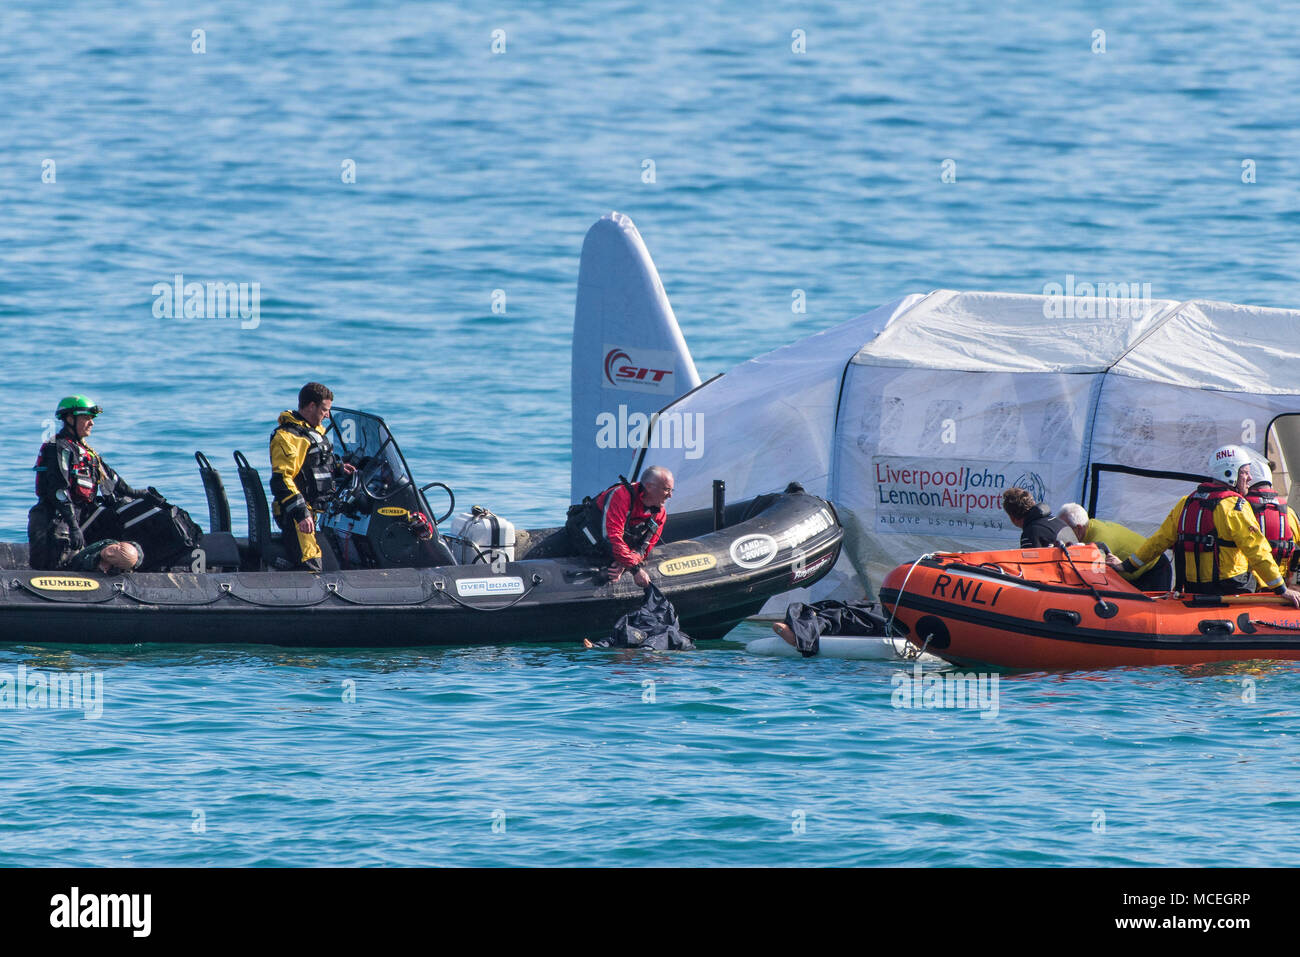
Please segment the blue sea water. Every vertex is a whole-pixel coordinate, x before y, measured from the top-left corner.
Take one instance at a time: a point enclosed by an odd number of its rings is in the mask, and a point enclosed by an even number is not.
[[[630,214],[648,242],[703,376],[907,294],[942,287],[1038,293],[1051,281],[1150,282],[1152,295],[1295,306],[1300,184],[1300,52],[1291,5],[884,3],[765,8],[735,2],[682,6],[625,2],[493,5],[243,2],[189,5],[161,2],[0,5],[0,410],[0,534],[23,537],[34,456],[58,396],[85,391],[106,407],[95,444],[132,484],[155,484],[197,515],[206,514],[192,452],[200,447],[227,472],[234,447],[260,460],[276,416],[308,378],[330,382],[340,402],[385,415],[415,471],[524,524],[553,524],[567,501],[569,336],[583,232],[610,208]],[[904,664],[756,658],[737,641],[764,633],[751,624],[694,654],[613,654],[554,647],[307,653],[273,649],[0,647],[0,668],[101,673],[103,713],[0,709],[0,864],[363,865],[373,864],[1290,865],[1297,851],[1296,667],[1273,664],[1001,677],[997,712],[894,707]],[[260,320],[158,318],[153,288],[175,277],[260,284]],[[807,313],[791,313],[792,290],[806,291]]]

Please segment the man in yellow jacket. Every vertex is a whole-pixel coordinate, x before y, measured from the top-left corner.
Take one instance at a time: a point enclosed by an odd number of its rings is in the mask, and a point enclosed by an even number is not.
[[[1250,488],[1244,495],[1254,511],[1262,532],[1268,541],[1275,561],[1282,572],[1289,576],[1296,566],[1300,550],[1300,520],[1284,498],[1279,497],[1272,484],[1272,470],[1266,462],[1258,461],[1252,467],[1252,478]]]
[[[1144,543],[1145,537],[1119,523],[1089,517],[1086,510],[1077,503],[1068,503],[1059,510],[1058,517],[1066,522],[1072,529],[1080,542],[1104,545],[1108,554],[1113,555],[1123,562]],[[1134,571],[1122,566],[1121,574],[1141,591],[1168,591],[1173,583],[1172,566],[1163,552]]]
[[[1194,594],[1233,594],[1255,591],[1254,570],[1264,585],[1300,608],[1300,592],[1288,588],[1273,558],[1271,550],[1244,495],[1251,483],[1251,456],[1240,446],[1223,446],[1210,455],[1209,480],[1179,500],[1155,534],[1146,540],[1121,563],[1113,554],[1107,561],[1124,571],[1136,571],[1167,549],[1173,547],[1178,589]]]
[[[323,569],[322,552],[316,537],[315,514],[334,493],[337,481],[356,470],[352,466],[341,462],[334,454],[323,424],[328,419],[333,397],[332,391],[320,383],[310,382],[300,389],[297,411],[283,411],[270,438],[271,484],[274,516],[283,533],[284,548],[289,561],[295,569],[319,572]]]

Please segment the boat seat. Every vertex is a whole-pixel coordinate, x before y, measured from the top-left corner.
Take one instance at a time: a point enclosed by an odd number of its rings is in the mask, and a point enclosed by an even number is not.
[[[259,473],[248,461],[240,450],[233,453],[246,505],[247,515],[249,564],[256,570],[266,570],[272,566],[277,558],[285,559],[282,545],[272,539],[269,508],[265,491]]]
[[[219,474],[202,452],[196,450],[195,455],[207,500],[210,532],[227,533],[232,532],[230,507],[222,479]]]
[[[242,565],[239,543],[230,531],[204,532],[199,546],[203,549],[206,571],[239,571]]]
[[[249,561],[254,570],[266,570],[274,568],[277,562],[287,563],[287,557],[280,535],[272,535],[270,513],[266,493],[258,472],[248,461],[241,451],[234,451],[234,457],[247,508],[248,522],[247,548]],[[317,540],[321,547],[322,557],[322,567],[324,571],[339,571],[338,558],[328,540],[318,532]]]

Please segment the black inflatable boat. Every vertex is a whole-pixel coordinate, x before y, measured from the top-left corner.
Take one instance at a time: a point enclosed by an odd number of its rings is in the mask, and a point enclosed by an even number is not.
[[[233,537],[228,503],[220,476],[203,455],[196,454],[208,499],[210,526],[199,547],[172,571],[115,576],[34,571],[27,567],[27,545],[0,545],[0,641],[47,644],[194,643],[212,645],[253,643],[308,647],[385,647],[563,641],[606,636],[617,619],[640,604],[644,593],[626,577],[610,585],[588,559],[572,557],[563,528],[518,531],[510,561],[502,550],[470,548],[476,560],[460,564],[444,535],[421,541],[409,519],[417,511],[433,517],[425,493],[437,485],[453,500],[440,524],[454,512],[454,495],[439,482],[417,487],[384,420],[365,412],[336,408],[331,413],[331,438],[343,458],[357,467],[356,479],[320,519],[327,569],[321,574],[273,570],[281,556],[278,535],[272,535],[266,494],[259,474],[241,453],[234,454],[248,510],[248,539]],[[669,514],[664,537],[646,564],[652,579],[677,607],[683,629],[695,639],[719,638],[778,593],[814,583],[828,573],[838,557],[843,531],[832,505],[791,485],[786,491],[701,511]]]

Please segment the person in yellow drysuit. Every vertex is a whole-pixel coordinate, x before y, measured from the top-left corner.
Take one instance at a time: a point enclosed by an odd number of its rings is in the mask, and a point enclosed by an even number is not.
[[[1272,470],[1266,462],[1258,461],[1253,464],[1251,485],[1245,496],[1254,511],[1262,532],[1269,542],[1275,562],[1284,574],[1290,576],[1296,567],[1300,542],[1300,520],[1284,498],[1280,497],[1272,485]],[[1257,582],[1262,587],[1264,583],[1257,577]]]
[[[328,419],[333,399],[333,392],[319,382],[308,382],[299,392],[297,411],[283,411],[270,438],[271,484],[274,517],[282,531],[285,551],[291,567],[320,573],[323,567],[321,548],[316,536],[315,514],[334,493],[338,481],[355,470],[352,465],[342,463],[334,454],[323,424]]]
[[[1155,534],[1148,538],[1122,562],[1112,554],[1107,561],[1122,571],[1136,571],[1167,549],[1174,547],[1177,589],[1192,594],[1235,594],[1255,591],[1254,570],[1267,588],[1286,598],[1293,606],[1300,607],[1300,593],[1287,587],[1245,494],[1251,483],[1251,456],[1240,446],[1225,446],[1215,450],[1209,461],[1209,479],[1178,501]]]

